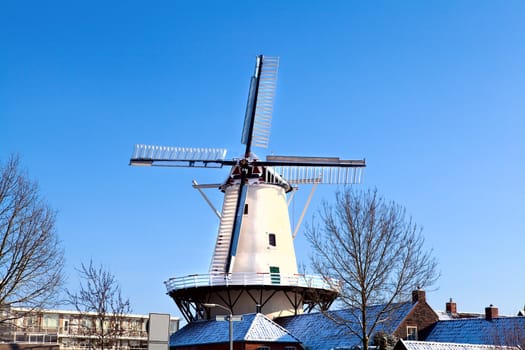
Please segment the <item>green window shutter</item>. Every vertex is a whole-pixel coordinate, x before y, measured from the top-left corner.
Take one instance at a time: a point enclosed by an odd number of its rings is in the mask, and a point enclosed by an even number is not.
[[[280,271],[279,267],[274,266],[270,266],[270,272],[271,280],[272,284],[280,284]]]

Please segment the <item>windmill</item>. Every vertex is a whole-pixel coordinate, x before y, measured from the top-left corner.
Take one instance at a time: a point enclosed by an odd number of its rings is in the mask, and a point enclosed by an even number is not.
[[[252,151],[252,147],[267,148],[269,139],[279,59],[275,57],[260,56],[256,58],[255,72],[251,80],[241,141],[246,147],[240,158],[226,159],[226,149],[168,147],[144,145],[136,145],[129,164],[141,166],[195,167],[210,168],[232,167],[225,182],[219,184],[199,185],[195,181],[193,186],[203,193],[201,188],[217,188],[225,194],[221,212],[215,211],[220,220],[215,248],[208,274],[172,278],[165,282],[168,293],[174,300],[188,322],[205,319],[224,312],[219,309],[211,309],[205,306],[212,303],[226,306],[232,313],[239,314],[261,312],[270,317],[298,314],[316,308],[327,310],[337,296],[337,283],[318,276],[307,276],[298,273],[286,197],[299,184],[344,184],[359,183],[365,164],[365,160],[345,160],[333,157],[268,156],[262,161]]]

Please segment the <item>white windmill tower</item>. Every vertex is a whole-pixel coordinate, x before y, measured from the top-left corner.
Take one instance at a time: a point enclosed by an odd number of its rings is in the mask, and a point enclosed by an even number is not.
[[[202,194],[201,188],[218,188],[225,194],[221,213],[216,212],[220,219],[218,234],[209,274],[172,278],[165,282],[168,293],[174,300],[188,322],[206,318],[226,312],[220,308],[208,309],[205,304],[218,304],[227,307],[234,315],[258,311],[272,317],[298,314],[315,308],[327,309],[337,296],[337,285],[318,276],[307,276],[298,273],[287,202],[287,194],[293,191],[293,184],[342,184],[359,183],[365,160],[342,160],[338,158],[286,156],[267,156],[265,160],[258,159],[252,151],[252,147],[267,147],[269,137],[278,66],[278,57],[257,56],[255,72],[251,80],[249,95],[241,141],[246,147],[242,157],[226,160],[226,149],[207,149],[136,145],[130,165],[199,167],[212,168],[231,166],[231,172],[224,183],[211,185],[194,185]]]

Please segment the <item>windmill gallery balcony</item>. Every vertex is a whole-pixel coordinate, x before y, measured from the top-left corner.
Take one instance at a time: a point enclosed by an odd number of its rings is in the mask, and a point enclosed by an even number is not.
[[[191,322],[200,319],[209,319],[215,316],[217,310],[207,310],[204,304],[212,302],[220,302],[226,304],[233,313],[240,314],[255,312],[261,312],[271,317],[298,314],[311,311],[316,307],[322,310],[327,310],[339,292],[339,281],[312,275],[296,274],[235,272],[226,274],[196,274],[182,277],[172,278],[165,282],[168,294],[173,298],[186,319]],[[275,309],[270,300],[279,301],[280,308]]]
[[[169,293],[173,291],[181,289],[220,286],[239,286],[276,285],[294,287],[310,288],[328,290],[338,292],[339,283],[335,280],[329,280],[321,276],[315,275],[306,275],[302,274],[286,275],[275,273],[256,273],[236,272],[238,273],[220,274],[196,274],[175,278],[171,278],[164,282]]]

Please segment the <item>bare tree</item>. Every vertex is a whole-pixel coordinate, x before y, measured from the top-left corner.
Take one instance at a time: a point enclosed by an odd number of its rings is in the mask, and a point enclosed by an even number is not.
[[[40,196],[37,184],[29,180],[26,174],[19,168],[19,156],[13,156],[4,164],[0,164],[0,308],[2,312],[0,319],[0,324],[25,315],[19,312],[16,314],[8,311],[13,307],[21,307],[28,312],[38,308],[55,306],[58,301],[58,292],[64,281],[63,276],[64,256],[55,228],[56,213]]]
[[[94,344],[94,348],[101,349],[119,349],[121,344],[118,339],[123,333],[123,328],[121,324],[124,315],[131,313],[130,301],[122,297],[120,286],[114,275],[101,266],[95,267],[91,260],[88,266],[83,263],[77,271],[81,280],[78,292],[66,291],[69,303],[75,307],[85,319],[80,321],[77,327],[86,327],[83,330],[84,334],[93,336],[96,340]]]
[[[309,225],[306,231],[306,237],[313,247],[312,266],[315,271],[330,280],[337,280],[340,291],[339,302],[341,306],[349,311],[347,319],[333,319],[361,339],[363,349],[368,350],[369,340],[379,324],[389,321],[389,313],[393,312],[398,302],[407,299],[413,290],[432,285],[437,279],[437,263],[430,253],[424,251],[424,240],[421,234],[421,229],[406,216],[404,208],[379,196],[376,190],[359,192],[352,189],[337,194],[334,206],[326,203],[320,213],[320,221]],[[376,305],[373,316],[366,311],[372,305]]]

